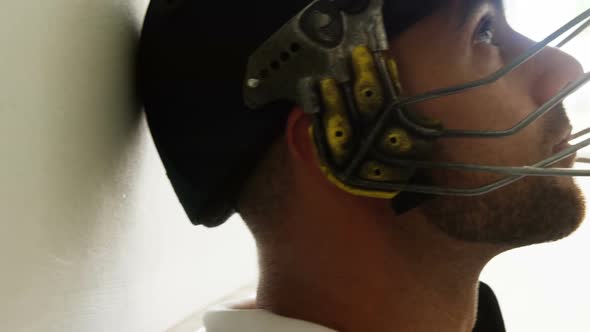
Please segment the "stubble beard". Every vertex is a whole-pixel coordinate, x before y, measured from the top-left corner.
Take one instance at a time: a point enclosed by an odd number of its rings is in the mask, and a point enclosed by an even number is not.
[[[439,197],[423,206],[422,211],[429,221],[449,236],[460,241],[492,244],[515,248],[540,243],[555,241],[568,236],[577,230],[583,221],[585,212],[585,204],[583,196],[579,188],[571,178],[539,177],[528,177],[505,187],[484,195],[471,197],[455,197],[451,196]]]

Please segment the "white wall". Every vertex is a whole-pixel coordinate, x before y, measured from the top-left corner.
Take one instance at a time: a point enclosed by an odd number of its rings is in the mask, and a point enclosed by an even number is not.
[[[147,4],[146,0],[86,0],[16,1],[0,0],[0,331],[163,331],[173,326],[184,332],[187,326],[198,325],[198,319],[178,325],[185,317],[199,317],[199,311],[209,303],[255,279],[256,267],[253,244],[240,221],[236,219],[220,229],[207,230],[191,226],[182,211],[165,176],[138,106],[133,102],[130,71],[133,49]],[[590,331],[590,275],[586,256],[590,249],[590,225],[586,224],[574,237],[558,243],[532,247],[511,252],[496,259],[482,277],[493,285],[499,296],[510,331]],[[555,1],[536,1],[535,17],[542,26],[555,12]],[[528,0],[508,1],[519,17],[530,17]]]
[[[131,80],[132,57],[147,0],[88,0],[14,1],[2,0],[0,6],[0,331],[164,331],[220,296],[255,278],[256,264],[253,245],[240,222],[236,220],[222,228],[208,231],[192,226],[181,210],[158,159],[141,112],[134,101]]]

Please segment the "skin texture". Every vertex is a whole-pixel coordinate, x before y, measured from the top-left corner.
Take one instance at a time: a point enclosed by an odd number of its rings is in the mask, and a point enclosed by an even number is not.
[[[472,197],[441,197],[420,208],[430,221],[448,234],[460,240],[504,244],[514,247],[559,239],[573,232],[582,220],[583,206],[579,191],[571,178],[534,177],[528,178],[487,195]],[[466,22],[461,30],[457,30],[453,12],[461,12],[459,3],[450,9],[447,17],[431,18],[433,24],[440,29],[432,39],[433,32],[421,24],[392,43],[393,55],[398,61],[406,93],[413,95],[433,89],[482,78],[499,69],[535,44],[510,28],[501,11],[490,4],[481,5]],[[440,119],[447,128],[502,130],[513,126],[547,101],[569,82],[583,74],[577,61],[557,50],[547,49],[533,60],[491,86],[415,106],[412,110],[426,116]],[[531,165],[552,155],[554,146],[562,141],[570,123],[562,108],[550,113],[515,135],[499,139],[439,139],[435,145],[435,160],[478,164],[523,166]],[[482,173],[437,170],[431,173],[437,183],[446,186],[468,188],[477,187],[499,180],[502,176]],[[473,41],[482,17],[493,16],[495,36],[492,43]],[[416,43],[416,39],[432,41],[425,43]],[[436,61],[437,57],[445,61]]]
[[[400,216],[394,215],[389,201],[353,196],[338,189],[326,179],[320,169],[308,131],[312,119],[298,108],[290,114],[284,137],[272,148],[283,152],[286,165],[281,176],[289,178],[288,191],[273,213],[242,215],[257,237],[261,274],[256,302],[244,303],[236,307],[266,309],[282,315],[314,322],[342,332],[425,331],[471,331],[475,322],[479,275],[489,260],[500,253],[520,246],[559,239],[573,232],[583,219],[584,204],[577,186],[568,178],[528,178],[491,194],[474,198],[440,197]],[[483,77],[497,69],[532,45],[531,41],[509,28],[500,9],[485,3],[460,27],[463,1],[456,1],[450,8],[427,17],[391,42],[391,54],[398,62],[405,93],[411,95]],[[440,120],[449,128],[506,129],[536,109],[565,85],[582,74],[581,67],[574,59],[554,49],[547,49],[533,60],[493,85],[477,90],[416,105],[412,110]],[[500,165],[527,165],[550,156],[567,128],[569,122],[563,111],[558,110],[542,118],[520,133],[511,137],[487,140],[448,139],[437,141],[435,160]],[[432,173],[435,183],[463,187],[480,186],[496,179],[498,175],[438,171]],[[478,28],[482,16],[495,14],[495,38],[482,44]],[[266,233],[255,226],[266,223],[281,225]]]

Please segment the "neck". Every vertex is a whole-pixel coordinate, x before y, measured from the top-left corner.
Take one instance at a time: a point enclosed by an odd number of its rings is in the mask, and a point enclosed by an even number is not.
[[[476,317],[478,282],[481,270],[493,255],[493,249],[458,243],[445,236],[414,212],[384,222],[383,214],[375,214],[361,220],[353,218],[357,213],[324,215],[332,209],[323,209],[314,215],[289,214],[299,220],[289,220],[277,241],[266,247],[259,243],[261,271],[257,302],[257,306],[284,316],[310,321],[342,332],[429,331],[472,331]]]

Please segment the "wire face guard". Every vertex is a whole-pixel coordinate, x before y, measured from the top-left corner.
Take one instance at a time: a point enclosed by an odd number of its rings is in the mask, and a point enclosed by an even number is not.
[[[491,139],[515,135],[549,112],[559,108],[560,103],[590,82],[590,73],[586,73],[563,89],[544,104],[510,128],[450,128],[436,119],[422,117],[408,109],[413,105],[434,99],[463,93],[493,84],[529,61],[554,42],[556,48],[563,48],[590,26],[590,8],[524,53],[507,62],[506,66],[483,78],[472,82],[408,97],[404,96],[399,81],[396,62],[387,55],[389,44],[383,21],[383,0],[350,1],[316,0],[306,7],[263,44],[250,58],[244,84],[244,96],[247,107],[258,109],[277,101],[286,100],[302,106],[304,111],[315,118],[311,130],[322,169],[328,178],[343,190],[358,195],[382,198],[393,198],[402,191],[426,194],[472,196],[485,194],[510,184],[526,176],[590,176],[590,170],[550,167],[590,144],[590,128],[582,128],[570,138],[576,143],[530,166],[500,166],[437,162],[432,160],[433,143],[438,139],[468,138]],[[438,168],[501,174],[504,178],[477,188],[454,188],[423,184],[421,170]],[[585,162],[586,158],[579,158],[578,162]]]

